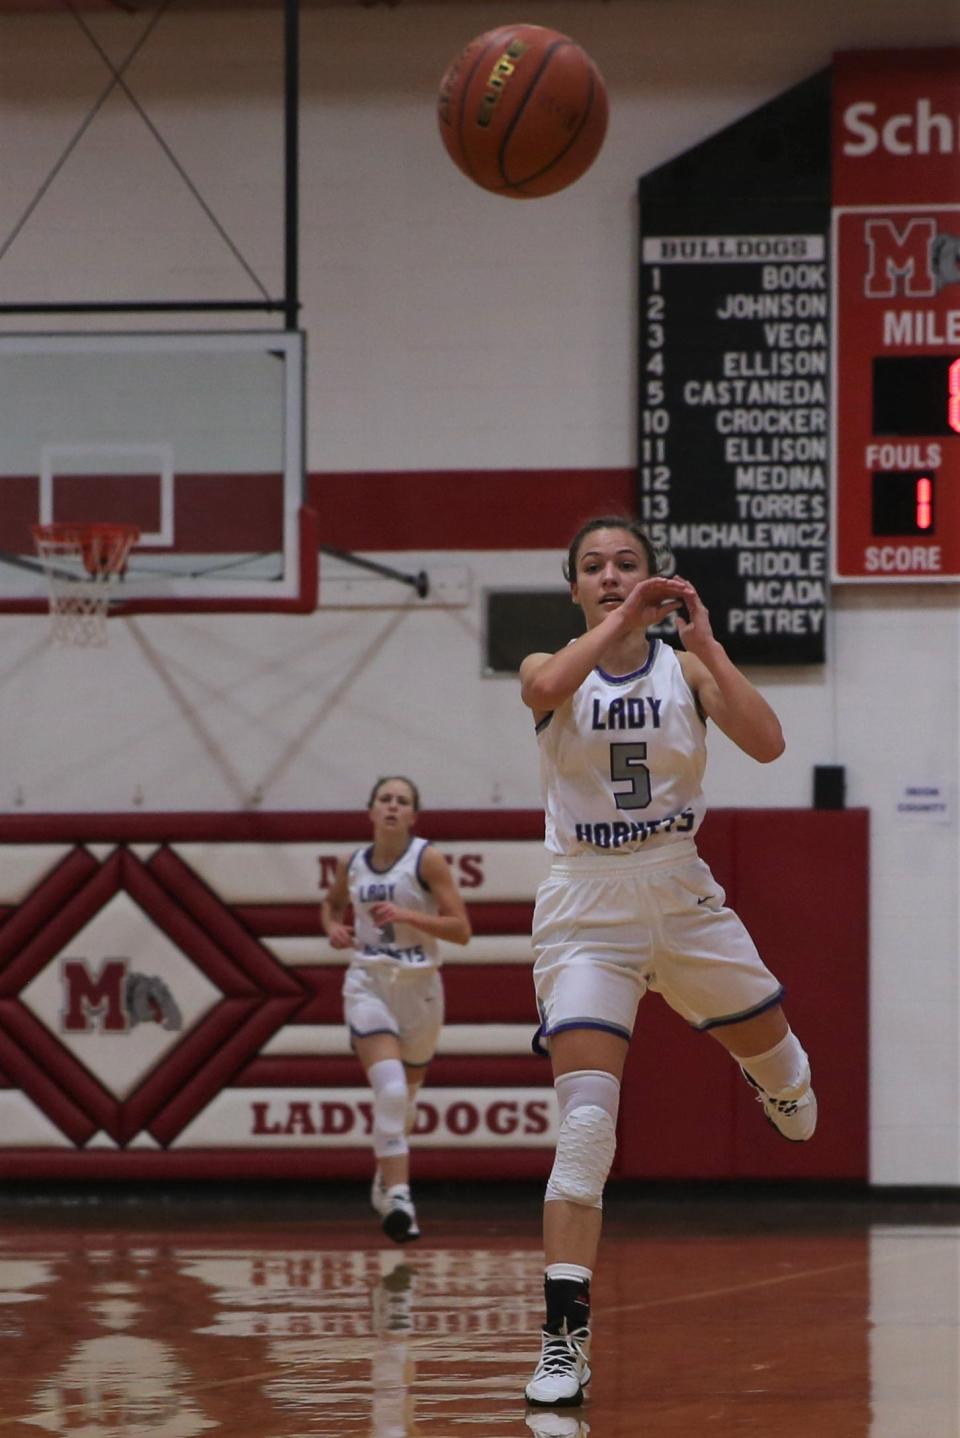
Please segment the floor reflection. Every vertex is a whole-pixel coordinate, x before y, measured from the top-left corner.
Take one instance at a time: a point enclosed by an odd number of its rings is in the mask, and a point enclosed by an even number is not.
[[[392,1265],[372,1291],[372,1332],[380,1340],[375,1346],[371,1361],[370,1438],[411,1438],[422,1431],[416,1427],[412,1386],[416,1372],[415,1353],[411,1339],[414,1328],[414,1304],[416,1288],[416,1270],[409,1263],[390,1261]]]
[[[525,1421],[535,1438],[589,1438],[591,1430],[589,1423],[578,1415],[573,1413],[544,1411],[528,1413]]]
[[[536,1356],[542,1277],[535,1202],[488,1220],[479,1236],[461,1206],[431,1224],[431,1241],[399,1251],[371,1228],[326,1213],[292,1222],[197,1220],[83,1224],[0,1217],[0,1428],[5,1433],[45,1432],[79,1438],[188,1438],[221,1430],[234,1438],[609,1438],[767,1437],[816,1438],[957,1438],[960,1399],[960,1228],[944,1224],[798,1224],[749,1207],[720,1223],[708,1213],[645,1212],[637,1222],[624,1206],[610,1217],[603,1266],[595,1288],[594,1382],[582,1410],[528,1411],[521,1393]]]
[[[437,1417],[449,1425],[504,1424],[516,1431],[524,1409],[518,1402],[521,1371],[539,1321],[542,1261],[537,1250],[417,1248],[415,1258],[406,1249],[402,1259],[391,1249],[327,1249],[223,1254],[219,1249],[180,1251],[180,1274],[207,1287],[213,1303],[214,1322],[195,1331],[205,1337],[260,1340],[266,1369],[262,1387],[276,1411],[296,1417],[293,1433],[361,1435],[371,1438],[412,1438],[425,1430],[419,1425]],[[462,1417],[455,1410],[466,1403],[472,1412]],[[522,1358],[510,1352],[520,1342]]]

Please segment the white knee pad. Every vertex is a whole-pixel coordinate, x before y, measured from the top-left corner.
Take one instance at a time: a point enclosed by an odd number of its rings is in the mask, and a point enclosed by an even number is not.
[[[371,1065],[366,1074],[374,1092],[373,1146],[375,1155],[379,1158],[400,1156],[408,1152],[405,1130],[407,1087],[403,1065],[399,1059],[384,1059]]]
[[[555,1082],[558,1100],[560,1124],[554,1164],[546,1189],[545,1201],[565,1200],[586,1207],[601,1208],[604,1186],[614,1157],[616,1146],[616,1121],[619,1103],[620,1083],[610,1073],[594,1070],[584,1070],[561,1075]]]

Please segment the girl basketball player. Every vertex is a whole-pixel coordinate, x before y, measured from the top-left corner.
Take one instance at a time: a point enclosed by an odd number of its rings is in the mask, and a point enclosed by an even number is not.
[[[373,1148],[377,1164],[370,1199],[388,1236],[400,1244],[420,1236],[410,1192],[407,1136],[414,1123],[416,1094],[423,1081],[443,1020],[443,992],[439,973],[438,940],[466,945],[471,934],[467,911],[444,858],[431,843],[412,834],[419,810],[419,794],[411,780],[397,776],[377,779],[368,802],[374,841],[341,863],[322,905],[322,922],[334,949],[354,948],[343,986],[344,1013],[353,1044],[374,1093]],[[354,927],[343,923],[348,905],[353,909]]]
[[[589,1377],[590,1284],[600,1238],[602,1192],[614,1156],[620,1082],[639,999],[652,989],[694,1027],[708,1031],[732,1054],[771,1122],[787,1140],[806,1141],[815,1132],[816,1108],[807,1056],[791,1031],[779,1002],[783,992],[697,851],[694,837],[702,818],[706,723],[710,719],[742,750],[762,764],[775,760],[785,748],[778,718],[713,636],[707,611],[692,583],[657,576],[655,555],[645,532],[631,519],[603,516],[584,525],[570,546],[565,574],[585,618],[586,632],[555,654],[531,653],[520,667],[523,702],[532,710],[540,749],[546,844],[555,860],[538,892],[533,927],[535,985],[542,1023],[538,1035],[551,1057],[561,1125],[544,1207],[546,1313],[540,1361],[525,1392],[529,1404],[555,1407],[578,1405]],[[645,631],[673,611],[685,652],[677,651]]]

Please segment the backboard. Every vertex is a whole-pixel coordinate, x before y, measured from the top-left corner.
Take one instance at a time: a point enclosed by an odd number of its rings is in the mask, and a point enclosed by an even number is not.
[[[142,533],[114,595],[119,612],[283,609],[308,610],[316,606],[315,541],[305,540],[303,430],[304,336],[294,331],[17,335],[0,336],[0,612],[30,612],[46,608],[46,587],[30,526],[53,522],[122,522],[136,525]]]

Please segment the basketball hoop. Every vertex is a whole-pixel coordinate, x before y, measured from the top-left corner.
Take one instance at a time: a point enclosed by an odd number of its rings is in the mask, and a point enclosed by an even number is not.
[[[124,572],[130,549],[139,540],[140,532],[136,526],[123,523],[61,523],[35,524],[32,529],[37,551],[44,568],[48,583],[53,637],[62,643],[83,646],[105,645],[107,641],[106,620],[113,586]]]

